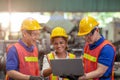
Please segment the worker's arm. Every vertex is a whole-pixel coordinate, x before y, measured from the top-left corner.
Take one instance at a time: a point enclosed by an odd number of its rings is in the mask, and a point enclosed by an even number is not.
[[[43,65],[41,73],[42,76],[47,77],[52,73],[52,70],[49,63],[46,55],[45,54],[43,61]]]
[[[7,75],[12,78],[14,79],[23,80],[29,80],[30,79],[30,75],[25,75],[19,72],[14,70],[9,70],[11,71],[7,71]]]
[[[98,78],[102,76],[105,76],[104,72],[105,73],[108,69],[110,66],[112,68],[111,64],[112,65],[113,65],[114,57],[115,56],[114,49],[111,47],[113,46],[108,45],[104,46],[104,47],[101,51],[101,53],[98,59],[97,69],[96,70],[89,73],[86,73],[85,76],[80,77],[79,79],[82,78],[86,77],[86,79],[93,78]],[[108,73],[105,75],[110,75]]]
[[[79,80],[87,79],[98,78],[102,76],[103,76],[103,75],[107,70],[108,68],[109,67],[102,64],[98,63],[97,68],[96,70],[88,73],[85,73],[85,75],[80,77],[79,76]]]
[[[18,68],[19,62],[17,52],[15,47],[13,46],[10,48],[9,49],[7,54],[6,63],[6,67],[7,75],[13,79],[22,79],[29,80],[29,78],[30,76],[22,74],[23,73],[18,72]]]
[[[15,79],[20,80],[42,80],[42,77],[29,75],[26,75],[14,70],[9,70],[11,71],[7,71],[7,75],[13,79],[14,79],[17,80]]]
[[[37,76],[27,75],[23,74],[17,71],[20,71],[18,70],[19,62],[17,52],[15,47],[14,46],[10,48],[7,54],[6,63],[6,68],[7,74],[10,78],[20,80],[36,80],[36,78],[38,78],[37,80],[39,80],[40,77],[39,76],[37,77]]]
[[[45,77],[46,77],[50,75],[52,73],[52,69],[50,68],[46,69],[43,71],[44,78]]]

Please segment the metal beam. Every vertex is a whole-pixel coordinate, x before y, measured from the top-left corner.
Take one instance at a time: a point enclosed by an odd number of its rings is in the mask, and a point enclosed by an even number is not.
[[[5,11],[11,11],[26,12],[50,12],[57,11],[72,12],[119,12],[120,10],[120,0],[0,0],[0,6],[1,4],[0,11],[0,12]]]

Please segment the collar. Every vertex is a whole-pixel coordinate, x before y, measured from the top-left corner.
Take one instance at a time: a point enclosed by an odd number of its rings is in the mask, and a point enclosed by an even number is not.
[[[102,34],[101,37],[101,38],[93,44],[89,44],[89,46],[90,50],[94,49],[102,43],[105,39]]]
[[[57,56],[55,50],[53,53],[55,57],[55,59],[59,59]],[[66,52],[67,54],[66,59],[70,58],[69,57],[68,52]]]
[[[29,47],[26,45],[25,44],[20,38],[18,42],[27,50],[27,51],[32,52],[34,48],[34,46],[31,46]]]

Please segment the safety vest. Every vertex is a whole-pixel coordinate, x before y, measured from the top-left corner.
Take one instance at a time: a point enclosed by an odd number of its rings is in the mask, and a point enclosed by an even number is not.
[[[37,49],[35,46],[33,52],[28,52],[28,51],[24,49],[25,48],[18,43],[15,43],[14,45],[16,49],[18,54],[19,64],[19,72],[27,75],[38,76],[40,76],[40,74],[38,62],[38,54]],[[9,80],[9,78],[7,75],[6,80]]]
[[[115,47],[107,40],[103,41],[105,42],[101,42],[103,43],[99,45],[99,46],[92,50],[89,49],[89,45],[87,43],[84,49],[83,62],[84,60],[84,69],[86,73],[88,73],[97,69],[98,58],[103,47],[108,44],[112,46],[114,49],[115,52]],[[111,79],[112,80],[114,80],[114,73],[112,68],[112,74],[110,75]],[[96,79],[92,79],[93,80],[99,80],[99,78],[94,78]],[[113,63],[114,63],[114,62],[113,61]],[[91,80],[91,79],[90,79],[90,80]]]
[[[54,53],[50,52],[52,53],[47,54],[48,62],[50,62],[50,60],[55,59],[55,57]],[[52,73],[49,77],[49,80],[59,80],[59,77],[57,76],[53,76],[53,75]],[[73,59],[77,57],[73,54],[69,53],[68,55],[70,59]],[[70,79],[64,78],[61,80],[68,80]]]

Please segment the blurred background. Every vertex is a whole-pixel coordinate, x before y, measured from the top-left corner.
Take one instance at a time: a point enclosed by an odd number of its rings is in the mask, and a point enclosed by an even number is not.
[[[69,36],[69,47],[68,51],[75,53],[76,54],[78,58],[82,53],[84,44],[84,40],[81,38],[77,36],[79,21],[80,21],[82,17],[89,15],[95,17],[98,21],[100,24],[99,26],[104,37],[109,40],[115,45],[117,50],[117,54],[115,62],[115,71],[116,77],[115,75],[116,80],[119,80],[120,74],[120,0],[0,0],[0,46],[0,67],[1,73],[3,73],[2,70],[3,70],[3,66],[2,66],[4,62],[3,58],[6,52],[6,47],[10,44],[17,42],[18,38],[19,40],[21,36],[20,29],[22,20],[28,17],[32,17],[39,21],[40,25],[43,27],[38,44],[40,64],[41,66],[42,64],[43,55],[48,53],[52,50],[52,46],[50,45],[50,41],[49,39],[51,31],[55,26],[60,26],[64,28],[67,32]],[[0,79],[2,80],[4,77],[4,73],[2,77],[0,74]]]

